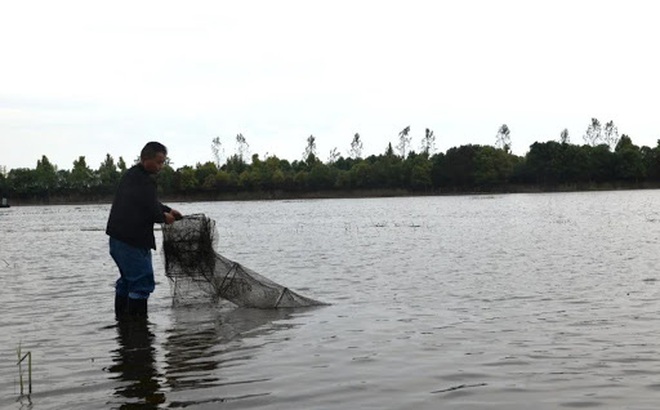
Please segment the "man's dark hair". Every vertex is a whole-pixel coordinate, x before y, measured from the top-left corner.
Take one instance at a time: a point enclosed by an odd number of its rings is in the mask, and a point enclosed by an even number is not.
[[[167,148],[162,144],[158,142],[153,141],[147,143],[142,150],[140,155],[141,159],[151,159],[155,157],[158,153],[162,153],[167,157]]]

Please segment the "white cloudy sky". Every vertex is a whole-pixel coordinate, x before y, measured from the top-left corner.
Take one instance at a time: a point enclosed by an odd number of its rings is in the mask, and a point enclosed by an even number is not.
[[[658,7],[651,1],[523,0],[389,1],[137,1],[24,1],[0,2],[0,166],[34,168],[43,154],[61,169],[70,169],[75,158],[85,155],[88,165],[96,169],[107,153],[131,163],[147,140],[159,140],[168,146],[175,167],[213,160],[211,140],[219,136],[228,155],[235,152],[235,134],[243,133],[253,154],[273,154],[289,160],[301,159],[309,134],[316,136],[319,157],[325,160],[334,146],[345,156],[356,131],[362,136],[365,155],[383,153],[389,141],[396,145],[398,132],[410,124],[414,148],[418,148],[425,128],[434,130],[438,151],[465,144],[494,144],[498,128],[505,122],[510,128],[514,154],[524,155],[533,142],[554,139],[567,127],[572,142],[580,144],[591,117],[613,122],[637,144],[655,146],[660,136],[660,80]]]

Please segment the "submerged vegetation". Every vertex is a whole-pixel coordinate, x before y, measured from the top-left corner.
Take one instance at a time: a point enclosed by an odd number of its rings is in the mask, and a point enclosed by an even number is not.
[[[500,126],[494,146],[469,144],[451,148],[443,153],[435,153],[435,137],[432,130],[426,129],[418,152],[411,149],[410,126],[401,130],[395,149],[390,142],[381,154],[362,158],[362,144],[359,134],[354,135],[348,157],[341,156],[335,147],[325,162],[318,158],[315,136],[309,136],[302,160],[290,161],[271,155],[261,159],[257,153],[248,158],[249,146],[241,133],[236,138],[237,152],[222,161],[222,143],[218,137],[212,141],[211,150],[215,160],[175,169],[168,163],[158,176],[160,193],[166,198],[190,199],[255,198],[282,198],[286,197],[415,194],[432,194],[474,192],[512,192],[652,187],[660,186],[660,140],[656,147],[636,146],[628,135],[620,136],[612,121],[603,126],[593,118],[584,136],[584,145],[571,144],[567,130],[562,131],[557,141],[537,142],[531,145],[526,155],[518,156],[511,153],[510,129],[505,125]],[[84,201],[105,201],[111,198],[122,174],[128,167],[121,157],[117,162],[108,154],[98,169],[90,169],[83,156],[74,162],[72,170],[60,170],[43,155],[34,169],[20,168],[7,171],[0,168],[0,193],[18,201],[38,203]]]

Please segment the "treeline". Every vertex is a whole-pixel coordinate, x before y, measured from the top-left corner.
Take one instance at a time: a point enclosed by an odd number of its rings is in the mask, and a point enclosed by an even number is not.
[[[253,193],[255,197],[303,196],[311,193],[344,194],[356,191],[362,192],[395,190],[413,193],[511,192],[531,190],[590,189],[595,187],[636,186],[656,186],[660,184],[660,147],[635,146],[628,136],[622,135],[613,147],[605,143],[577,145],[564,140],[533,143],[525,157],[510,153],[510,140],[504,139],[501,147],[468,144],[452,148],[443,153],[432,154],[429,146],[419,152],[409,151],[399,145],[396,153],[390,143],[381,155],[345,157],[336,155],[324,162],[316,156],[314,137],[310,136],[304,160],[289,161],[272,155],[262,159],[255,153],[248,161],[240,151],[222,163],[218,160],[175,169],[167,164],[157,178],[161,195],[170,198],[216,198],[228,193]],[[98,169],[90,169],[83,156],[74,162],[71,170],[60,170],[44,156],[38,161],[35,169],[19,168],[0,173],[0,191],[5,196],[21,200],[47,203],[52,200],[105,200],[110,199],[127,167],[122,157],[116,162],[109,153]]]

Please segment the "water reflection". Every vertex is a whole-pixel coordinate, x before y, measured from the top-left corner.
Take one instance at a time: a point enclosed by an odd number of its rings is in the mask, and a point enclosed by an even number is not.
[[[251,360],[260,348],[270,342],[264,340],[263,336],[294,327],[292,323],[280,323],[290,318],[293,314],[293,310],[236,308],[232,306],[178,306],[173,311],[173,326],[168,332],[167,338],[163,345],[165,352],[165,379],[176,399],[169,404],[176,407],[269,395],[268,391],[253,391],[258,384],[268,379],[253,379],[234,376],[231,370]]]
[[[149,322],[144,318],[129,318],[117,322],[117,329],[118,333],[117,340],[119,348],[115,352],[113,359],[115,363],[109,370],[113,373],[118,373],[117,379],[121,381],[114,395],[126,400],[120,405],[121,409],[139,408],[143,409],[156,408],[165,401],[165,396],[161,389],[159,379],[160,375],[157,370],[154,354],[155,350],[153,346],[154,336],[149,327]]]

